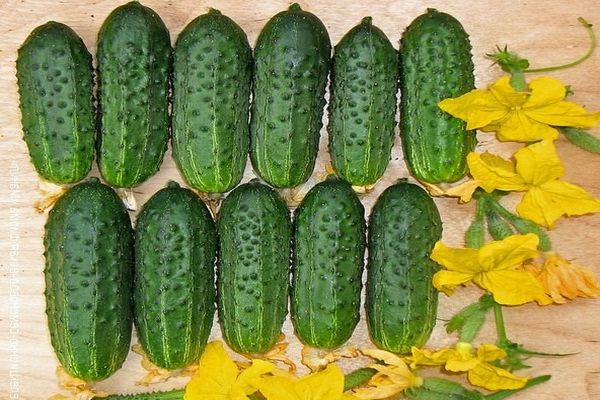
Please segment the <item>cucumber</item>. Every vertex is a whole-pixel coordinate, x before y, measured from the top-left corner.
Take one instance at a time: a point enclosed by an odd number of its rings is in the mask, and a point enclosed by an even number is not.
[[[294,224],[293,275],[291,293],[291,315],[296,334],[301,341],[312,347],[331,349],[339,347],[350,338],[360,318],[360,297],[364,260],[366,224],[364,218],[364,208],[349,184],[333,177],[311,188],[296,210]]]
[[[218,309],[223,338],[232,349],[241,353],[261,353],[270,349],[277,342],[287,311],[290,252],[291,226],[288,208],[276,192],[267,186],[252,181],[233,190],[223,202],[218,217],[217,224],[220,246],[220,254],[217,271]]]
[[[425,191],[416,185],[402,181],[387,188],[378,199],[370,215],[368,242],[369,249],[368,272],[366,288],[366,306],[367,322],[372,341],[380,348],[396,353],[408,352],[412,346],[420,347],[426,343],[436,322],[438,294],[432,283],[432,277],[437,269],[437,264],[430,259],[430,254],[436,242],[441,238],[442,226],[439,213],[433,201]]]
[[[373,184],[382,176],[389,162],[394,138],[398,68],[398,54],[384,33],[378,28],[372,25],[371,17],[366,17],[346,34],[335,48],[330,90],[331,98],[329,105],[329,150],[333,167],[339,176],[353,185],[362,186]]]
[[[34,29],[19,49],[16,64],[18,87],[20,98],[21,117],[25,141],[28,147],[30,158],[38,174],[45,180],[59,184],[78,182],[86,176],[92,166],[94,147],[94,111],[92,90],[93,84],[92,57],[80,37],[70,28],[60,23],[51,21]]]
[[[150,360],[160,368],[173,369],[184,367],[196,361],[205,345],[211,330],[215,309],[216,290],[214,283],[214,270],[217,246],[216,231],[210,212],[204,204],[191,190],[182,188],[176,182],[170,182],[167,187],[157,192],[144,206],[138,218],[135,233],[134,317],[135,324],[141,346]]]
[[[249,143],[249,123],[248,118],[252,71],[252,52],[245,33],[236,23],[216,10],[211,9],[208,13],[193,20],[180,34],[175,45],[173,112],[173,157],[182,175],[190,186],[202,192],[220,193],[229,191],[239,183],[245,168]]]
[[[431,183],[454,182],[465,176],[467,172],[466,158],[476,145],[475,132],[466,130],[466,123],[442,111],[437,105],[442,99],[457,97],[474,89],[474,80],[471,47],[468,36],[460,23],[450,15],[430,9],[426,13],[415,19],[403,34],[400,47],[400,132],[406,163],[413,176],[419,180]]]
[[[161,163],[167,145],[169,124],[168,107],[168,99],[172,66],[172,53],[168,31],[160,17],[151,9],[133,1],[115,9],[104,22],[98,35],[97,55],[99,82],[99,111],[98,166],[105,181],[113,187],[127,188],[139,185],[157,172]]]
[[[51,342],[60,363],[70,375],[88,381],[97,381],[109,377],[122,365],[129,350],[132,326],[132,304],[133,234],[129,217],[120,199],[112,189],[100,183],[96,177],[74,186],[58,200],[49,214],[45,229],[44,243],[45,251],[45,288],[46,311]]]
[[[272,186],[282,188],[293,187],[305,182],[310,176],[314,168],[319,144],[319,132],[322,125],[322,116],[325,103],[325,89],[330,62],[331,45],[325,26],[315,15],[302,10],[298,4],[292,4],[289,9],[276,15],[268,22],[259,35],[255,48],[254,91],[251,118],[251,137],[250,154],[253,167],[257,174]]]

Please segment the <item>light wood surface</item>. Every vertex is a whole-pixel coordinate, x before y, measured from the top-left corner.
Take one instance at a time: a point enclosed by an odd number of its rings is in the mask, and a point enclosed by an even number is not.
[[[0,4],[0,183],[0,256],[0,399],[45,399],[58,390],[55,375],[56,360],[51,348],[44,315],[42,235],[46,215],[35,213],[32,204],[39,196],[38,179],[29,161],[21,130],[15,74],[16,50],[33,28],[51,19],[66,23],[78,32],[93,54],[98,29],[110,11],[123,2],[110,0],[64,1],[2,0]],[[396,47],[403,29],[429,6],[450,13],[459,19],[471,35],[478,85],[486,85],[500,75],[499,69],[491,66],[484,54],[493,50],[495,45],[506,45],[530,58],[534,66],[570,61],[585,51],[588,41],[586,33],[575,20],[581,15],[600,26],[600,3],[596,0],[553,1],[539,0],[420,1],[416,0],[348,1],[321,0],[300,2],[303,8],[318,15],[328,28],[333,43],[337,43],[343,34],[367,15],[388,35]],[[587,400],[600,399],[600,300],[579,300],[566,305],[541,308],[533,305],[506,310],[509,334],[515,340],[539,351],[578,353],[570,357],[530,359],[533,368],[524,372],[532,375],[553,374],[551,381],[514,397],[532,400],[568,399]],[[170,30],[173,40],[188,22],[211,7],[218,8],[241,25],[253,44],[266,20],[289,5],[287,1],[211,1],[198,0],[170,1],[148,0],[143,3],[158,12]],[[600,272],[598,242],[600,215],[560,220],[552,234],[555,250]],[[576,68],[552,74],[571,85],[575,93],[573,100],[593,110],[600,109],[600,50],[590,60]],[[591,156],[561,139],[558,143],[559,151],[565,160],[568,180],[585,187],[600,198],[600,156]],[[444,221],[444,240],[459,246],[473,211],[473,205],[458,206],[453,199],[437,199]],[[456,339],[445,334],[441,324],[463,305],[476,299],[480,292],[473,288],[459,290],[451,299],[442,295],[439,314],[440,320],[430,342],[433,347],[451,344]],[[144,391],[132,383],[143,375],[138,355],[130,353],[124,367],[97,387],[112,392]],[[168,152],[159,173],[134,191],[141,205],[169,179],[182,180]],[[368,211],[381,191],[396,179],[407,175],[397,139],[390,165],[373,192],[361,198]],[[327,162],[326,132],[323,128],[319,158],[311,184],[322,176]],[[495,144],[490,135],[480,135],[481,146],[506,155],[515,147]],[[351,345],[370,346],[365,324],[361,322],[351,341]],[[289,354],[298,356],[300,348],[287,321],[284,329],[291,343]],[[181,386],[184,381],[180,379],[153,386],[153,390]],[[494,341],[493,328],[489,323],[480,339]],[[254,177],[249,165],[244,180]],[[216,325],[212,337],[220,336]],[[600,128],[593,131],[600,136]]]

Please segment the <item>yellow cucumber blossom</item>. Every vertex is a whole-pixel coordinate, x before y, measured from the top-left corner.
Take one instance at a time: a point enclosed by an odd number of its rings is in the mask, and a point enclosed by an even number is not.
[[[471,384],[490,390],[502,390],[507,389],[512,390],[521,388],[527,383],[528,378],[515,375],[508,371],[490,364],[491,362],[505,358],[507,355],[505,351],[492,344],[481,344],[475,353],[473,347],[470,343],[460,342],[453,348],[446,348],[434,351],[412,347],[411,356],[406,358],[413,369],[419,366],[444,366],[445,370],[452,372],[467,372],[467,378]]]
[[[529,84],[529,91],[524,92],[516,91],[510,84],[510,77],[504,76],[489,86],[487,90],[476,89],[457,98],[445,99],[437,105],[444,111],[467,122],[467,129],[480,129],[484,131],[495,131],[498,139],[502,141],[530,142],[546,139],[553,140],[557,138],[558,132],[553,126],[585,128],[593,128],[600,120],[600,112],[590,113],[580,106],[572,102],[565,101],[566,89],[565,85],[557,79],[546,77],[540,77],[532,80]]]
[[[249,395],[256,392],[259,379],[265,374],[278,373],[274,364],[259,360],[253,360],[251,366],[240,373],[236,364],[225,351],[221,342],[216,341],[207,344],[199,363],[197,371],[185,388],[184,400],[247,400]]]
[[[367,366],[376,370],[376,374],[362,387],[353,390],[353,394],[360,399],[386,399],[401,393],[406,389],[413,387],[420,386],[423,382],[421,377],[416,376],[409,368],[405,362],[398,356],[392,353],[386,351],[375,349],[366,349],[360,351],[365,355],[381,362]]]
[[[600,201],[588,194],[583,188],[558,179],[564,175],[564,168],[552,142],[548,141],[542,141],[522,148],[513,155],[514,161],[509,161],[486,152],[482,154],[472,153],[468,154],[468,163],[471,175],[485,191],[490,192],[494,190],[526,192],[517,207],[519,215],[547,228],[552,228],[557,219],[564,215],[582,215],[600,211]]]
[[[551,297],[554,303],[561,304],[566,303],[567,299],[571,300],[577,297],[597,297],[600,293],[600,284],[591,269],[570,262],[554,252],[548,252],[544,254],[544,263],[531,263],[525,264],[526,269],[530,271],[540,282],[544,288],[545,292]]]
[[[539,240],[536,234],[529,234],[523,235],[512,235],[500,241],[495,241],[484,244],[480,249],[464,248],[449,248],[441,242],[437,242],[430,257],[444,268],[433,276],[433,285],[439,290],[451,295],[457,286],[472,282],[491,293],[497,303],[507,305],[518,305],[534,301],[540,304],[549,304],[550,300],[545,294],[543,288],[533,275],[522,267],[524,262],[536,257],[538,253],[537,249]]]
[[[258,381],[258,387],[262,395],[268,400],[351,400],[356,398],[350,395],[343,393],[344,385],[344,376],[338,365],[330,364],[323,371],[300,378],[298,378],[290,374],[285,375],[264,377]]]

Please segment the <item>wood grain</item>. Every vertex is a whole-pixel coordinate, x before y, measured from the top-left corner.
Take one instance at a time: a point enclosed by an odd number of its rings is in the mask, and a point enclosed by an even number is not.
[[[80,34],[93,53],[97,31],[107,14],[122,2],[109,0],[52,1],[0,0],[0,168],[2,180],[0,191],[1,258],[0,263],[0,338],[2,345],[0,368],[0,399],[45,399],[58,390],[55,377],[56,360],[50,346],[44,313],[42,235],[46,215],[36,213],[31,205],[39,197],[37,177],[29,161],[21,131],[14,65],[17,49],[32,29],[48,20],[55,20],[68,24]],[[501,73],[483,56],[497,45],[507,45],[530,59],[535,66],[569,61],[585,51],[588,42],[586,34],[575,19],[580,15],[600,25],[600,4],[595,0],[559,1],[536,0],[506,1],[491,0],[469,1],[441,1],[395,0],[344,2],[330,0],[300,1],[302,7],[315,13],[324,20],[334,43],[365,15],[372,15],[375,24],[383,29],[396,46],[404,28],[428,7],[434,7],[457,16],[471,35],[474,51],[478,86],[494,80]],[[600,300],[580,300],[566,305],[541,308],[531,305],[507,310],[506,315],[510,335],[517,341],[542,351],[578,353],[570,357],[532,359],[529,374],[553,374],[552,381],[514,397],[520,399],[600,399]],[[237,0],[208,2],[201,0],[163,1],[149,0],[144,3],[156,10],[165,21],[174,39],[186,24],[210,6],[218,8],[239,23],[246,31],[252,44],[267,19],[287,6],[287,1],[250,2]],[[555,249],[600,273],[600,256],[597,251],[600,215],[560,220],[552,234]],[[590,60],[576,68],[552,74],[570,84],[575,92],[573,100],[595,110],[600,108],[600,50]],[[560,153],[566,161],[567,178],[600,197],[600,157],[587,154],[561,139],[558,143]],[[458,206],[454,200],[437,199],[444,221],[444,239],[458,246],[473,210],[472,205]],[[139,365],[140,358],[132,352],[122,370],[97,386],[111,392],[144,391],[132,383],[144,374]],[[169,153],[157,175],[135,190],[141,204],[170,179],[182,180]],[[371,193],[362,198],[368,211],[380,192],[397,178],[407,176],[398,140],[394,148],[393,158],[384,178]],[[475,299],[480,292],[473,288],[460,290],[451,299],[442,295],[439,320],[446,319],[463,305]],[[325,149],[326,133],[323,129],[320,155],[313,177],[305,190],[321,176],[328,159]],[[495,144],[489,135],[480,135],[481,147],[507,155],[515,146]],[[450,345],[454,339],[445,335],[440,321],[430,342],[431,346]],[[365,325],[362,321],[351,341],[353,345],[370,346]],[[284,328],[291,343],[290,354],[298,355],[300,347],[293,335],[288,321]],[[481,339],[494,341],[493,328],[487,326]],[[152,389],[182,386],[183,380],[175,380]],[[254,176],[248,166],[244,181]],[[213,337],[220,335],[215,327]]]

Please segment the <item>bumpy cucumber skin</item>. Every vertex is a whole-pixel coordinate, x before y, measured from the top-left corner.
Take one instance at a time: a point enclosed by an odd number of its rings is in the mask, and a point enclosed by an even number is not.
[[[139,185],[158,171],[166,148],[169,134],[168,98],[172,65],[172,52],[168,31],[160,17],[153,11],[137,2],[130,2],[114,10],[104,22],[99,32],[97,53],[99,82],[99,109],[98,166],[105,181],[114,187],[133,187]]]
[[[134,317],[139,340],[150,361],[161,368],[172,369],[184,367],[196,361],[205,345],[211,330],[215,309],[214,304],[216,293],[214,282],[214,270],[217,247],[216,230],[211,214],[202,201],[189,189],[180,188],[178,184],[171,182],[167,187],[157,192],[144,206],[138,219],[135,234]]]
[[[411,346],[422,346],[427,341],[435,324],[437,312],[438,294],[432,283],[432,277],[437,269],[437,264],[430,259],[430,254],[435,244],[441,237],[442,227],[440,216],[434,202],[422,188],[409,183],[401,182],[386,189],[374,205],[370,218],[368,239],[369,251],[368,272],[366,290],[366,302],[367,322],[372,341],[379,347],[385,350],[398,353],[410,351]]]
[[[389,162],[394,138],[396,103],[396,95],[398,87],[398,53],[382,31],[371,24],[371,18],[367,17],[345,35],[335,48],[330,88],[331,98],[329,105],[329,148],[332,164],[338,176],[355,186],[362,186],[375,183],[383,174]]]
[[[46,310],[52,346],[61,364],[70,375],[88,381],[102,380],[114,373],[122,364],[129,350],[132,326],[132,308],[133,234],[129,217],[121,201],[114,191],[94,178],[72,188],[58,200],[49,214],[45,229],[44,245],[45,253]]]
[[[220,245],[220,254],[217,273],[218,309],[223,337],[230,347],[239,353],[261,353],[267,351],[277,342],[287,311],[290,257],[291,224],[288,209],[277,193],[269,187],[256,182],[251,182],[235,188],[223,202],[217,222]]]
[[[457,97],[474,89],[474,80],[471,47],[468,36],[459,22],[450,15],[430,9],[427,13],[415,19],[403,34],[400,47],[400,89],[401,93],[400,112],[400,133],[407,166],[411,172],[418,180],[431,183],[454,182],[462,178],[467,172],[466,156],[473,150],[476,144],[476,137],[474,132],[466,130],[466,123],[442,111],[436,104],[443,99]]]
[[[249,143],[249,123],[248,119],[252,74],[252,51],[245,33],[236,23],[216,10],[210,12],[195,19],[180,33],[175,47],[173,111],[173,156],[181,173],[190,186],[203,192],[220,193],[229,191],[239,183],[245,168]]]
[[[276,15],[268,22],[259,35],[255,48],[254,91],[251,118],[251,137],[250,154],[253,167],[259,176],[274,187],[294,187],[306,181],[313,171],[317,154],[323,110],[325,103],[325,87],[330,64],[331,45],[325,26],[315,15],[301,10],[297,4],[293,4],[289,9]]]
[[[293,273],[291,293],[291,317],[297,335],[301,341],[312,347],[331,349],[339,347],[350,338],[360,318],[360,295],[362,284],[361,280],[364,262],[366,224],[364,218],[364,208],[349,184],[338,179],[329,179],[312,187],[295,212],[294,230]]]
[[[16,64],[24,140],[27,144],[31,160],[38,174],[44,179],[57,184],[73,183],[83,179],[89,171],[93,162],[94,138],[93,75],[92,58],[81,38],[70,28],[58,22],[49,22],[34,29],[19,49]]]

